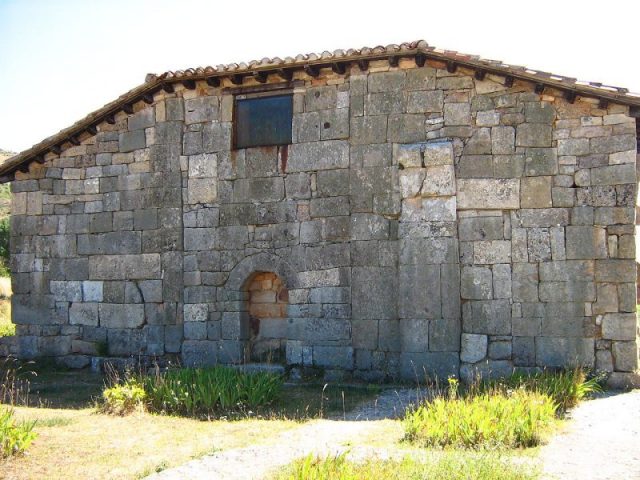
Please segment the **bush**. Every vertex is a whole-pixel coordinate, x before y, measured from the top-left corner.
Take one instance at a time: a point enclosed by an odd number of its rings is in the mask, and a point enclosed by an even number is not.
[[[111,414],[124,415],[130,413],[135,410],[143,408],[146,395],[142,386],[135,381],[130,379],[121,385],[116,385],[103,391],[103,402],[100,408],[102,412]]]
[[[456,380],[450,380],[451,386],[448,395],[438,396],[406,414],[404,419],[405,439],[427,447],[441,447],[480,448],[507,447],[511,448],[536,446],[540,443],[554,422],[557,407],[549,396],[521,388],[508,392],[498,389],[458,396]]]
[[[186,368],[171,370],[153,375],[140,377],[141,382],[147,395],[149,409],[153,411],[189,415],[206,415],[224,412],[228,412],[268,405],[279,396],[283,381],[280,376],[265,372],[245,373],[228,367],[217,366],[206,368]]]
[[[422,464],[408,457],[401,461],[369,459],[365,462],[359,463],[348,461],[345,454],[321,458],[310,455],[294,462],[274,477],[278,480],[363,480],[386,479],[420,480],[430,478],[441,480],[532,480],[538,478],[538,473],[525,466],[515,465],[495,454],[473,454],[461,452],[450,453],[446,452]]]
[[[27,449],[36,437],[36,433],[33,431],[36,421],[17,423],[13,417],[14,413],[12,409],[4,408],[0,410],[0,457],[5,458],[14,455],[22,453]]]

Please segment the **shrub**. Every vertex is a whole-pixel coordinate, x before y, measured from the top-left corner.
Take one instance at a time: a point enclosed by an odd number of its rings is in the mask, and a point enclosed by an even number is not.
[[[9,263],[10,254],[9,249],[10,227],[10,217],[6,217],[0,220],[0,276],[5,277],[10,276],[10,272],[8,267]]]
[[[424,463],[420,463],[408,457],[401,461],[370,459],[361,463],[349,461],[344,454],[322,458],[310,455],[294,462],[275,475],[275,480],[363,480],[386,479],[420,480],[430,478],[441,480],[532,480],[538,478],[538,473],[522,465],[516,465],[495,454],[483,454],[458,452],[452,453],[446,452]]]
[[[27,449],[36,437],[36,433],[33,431],[36,421],[16,423],[13,410],[4,407],[0,410],[0,457],[3,458],[22,453]]]
[[[123,415],[130,413],[135,410],[143,408],[146,395],[142,386],[135,381],[130,379],[121,385],[116,385],[103,391],[103,401],[100,409],[105,413]]]
[[[149,409],[154,411],[187,415],[206,415],[268,405],[276,399],[280,393],[283,381],[280,376],[265,372],[245,373],[228,367],[216,366],[207,368],[186,368],[171,370],[153,375],[140,377],[141,382],[147,395]]]
[[[453,380],[449,394],[438,396],[406,414],[404,419],[405,439],[427,447],[445,447],[450,446],[463,448],[520,447],[531,447],[539,444],[553,423],[557,407],[549,396],[521,388],[508,392],[498,389],[458,396],[457,381]]]

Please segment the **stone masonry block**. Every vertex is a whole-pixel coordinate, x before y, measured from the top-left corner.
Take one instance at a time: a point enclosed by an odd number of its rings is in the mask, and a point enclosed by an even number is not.
[[[566,226],[566,254],[568,259],[598,259],[607,258],[606,230],[604,228],[585,226]]]
[[[101,303],[99,306],[100,326],[112,329],[124,328],[123,329],[137,328],[143,325],[145,320],[144,309],[144,305],[140,304],[115,304]]]
[[[520,203],[522,208],[549,208],[553,206],[551,193],[552,177],[548,176],[539,176],[535,177],[526,177],[521,180],[521,196]]]
[[[458,191],[458,208],[462,210],[467,209],[516,209],[520,207],[520,182],[516,179],[460,179],[457,181]]]
[[[463,333],[461,337],[461,349],[460,358],[462,362],[471,363],[475,363],[485,358],[487,354],[488,336],[486,335],[471,334]]]
[[[480,300],[485,299],[491,299],[493,295],[492,280],[492,274],[490,269],[485,267],[476,267],[466,266],[462,268],[461,285],[461,294],[463,299],[476,299]]]
[[[638,323],[635,313],[608,313],[610,314],[605,314],[602,320],[602,337],[605,339],[627,341],[635,341],[638,334]]]

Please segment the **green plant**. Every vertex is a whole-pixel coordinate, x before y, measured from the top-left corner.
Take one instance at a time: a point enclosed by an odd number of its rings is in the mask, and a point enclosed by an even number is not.
[[[205,368],[181,368],[139,377],[147,396],[149,408],[153,411],[189,415],[207,415],[268,405],[277,398],[281,390],[283,381],[280,376],[265,372],[245,373],[228,367],[217,366]]]
[[[407,413],[404,419],[405,439],[427,447],[491,448],[496,447],[529,447],[539,445],[553,423],[557,407],[549,396],[521,388],[507,392],[497,389],[463,395],[459,395],[457,380],[450,382],[449,395],[441,395],[424,403],[414,410]]]
[[[587,373],[582,367],[557,371],[546,370],[533,374],[515,373],[507,378],[489,383],[484,386],[491,390],[498,390],[504,391],[523,388],[528,391],[547,395],[552,398],[558,407],[558,412],[563,413],[577,405],[583,399],[594,393],[602,391],[598,377],[589,378]]]
[[[8,267],[10,258],[9,246],[10,230],[10,217],[6,217],[1,219],[0,220],[0,276],[5,277],[10,276],[10,271]]]
[[[399,480],[419,480],[426,479],[451,480],[532,480],[539,477],[539,472],[524,465],[515,465],[506,459],[494,453],[443,452],[442,454],[435,456],[422,463],[407,457],[400,461],[390,460],[369,459],[365,462],[356,462],[348,460],[346,453],[322,458],[310,455],[295,461],[274,476],[274,480],[376,480],[380,479]]]
[[[142,408],[146,397],[143,387],[136,380],[130,379],[123,384],[114,386],[103,390],[103,401],[100,409],[105,413],[124,415],[130,413],[135,410]]]
[[[3,458],[21,453],[25,451],[36,437],[36,433],[33,431],[36,421],[28,422],[23,422],[17,423],[14,418],[14,411],[5,407],[0,410],[0,456]]]
[[[15,325],[13,324],[0,324],[0,337],[13,336],[15,335]]]

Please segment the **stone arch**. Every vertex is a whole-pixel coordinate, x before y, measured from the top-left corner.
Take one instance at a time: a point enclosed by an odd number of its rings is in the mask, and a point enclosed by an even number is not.
[[[297,288],[298,284],[297,272],[285,261],[281,258],[275,255],[267,253],[260,253],[242,259],[234,268],[230,273],[226,283],[225,288],[230,291],[242,291],[247,281],[253,272],[272,272],[282,279],[288,289]]]
[[[253,280],[260,274],[271,274],[277,277],[286,291],[298,287],[298,275],[291,265],[278,256],[268,253],[259,253],[242,259],[233,269],[230,273],[226,283],[219,296],[225,303],[222,319],[222,343],[231,353],[223,357],[223,363],[236,363],[256,361],[256,353],[253,349],[256,337],[256,326],[251,326],[250,304],[251,296],[249,289]],[[286,306],[282,308],[284,314],[280,318],[282,322],[286,322]],[[280,345],[280,350],[284,349],[283,345]],[[282,327],[286,329],[286,323]],[[284,351],[280,354],[284,357]]]

